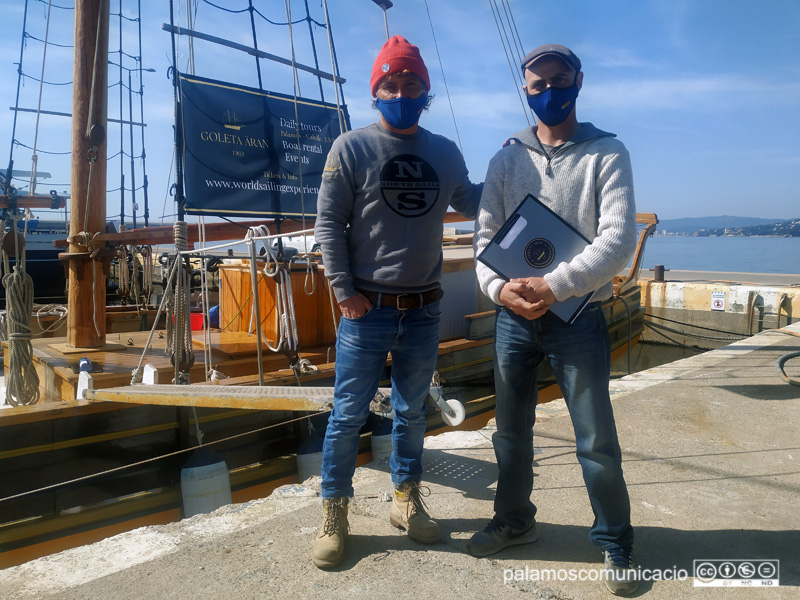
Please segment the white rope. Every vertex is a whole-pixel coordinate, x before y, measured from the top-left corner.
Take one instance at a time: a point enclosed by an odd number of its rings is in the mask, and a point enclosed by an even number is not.
[[[137,307],[138,308],[141,296],[141,288],[139,280],[139,274],[141,266],[141,262],[137,254],[137,250],[134,244],[130,248],[131,263],[130,286],[130,298]]]
[[[168,329],[168,345],[174,356],[174,362],[176,374],[174,383],[188,384],[188,371],[194,363],[194,355],[192,349],[191,327],[189,325],[189,314],[190,310],[189,301],[190,274],[179,265],[175,273],[176,280],[174,301],[172,313],[175,319],[172,330],[170,330],[170,319],[167,319]],[[182,262],[180,251],[188,249],[188,227],[185,221],[176,221],[173,227],[175,246],[179,252],[176,256],[176,262]],[[179,322],[183,325],[183,334],[179,339],[177,334]]]
[[[130,275],[128,269],[128,252],[127,248],[124,244],[119,246],[117,251],[118,267],[118,294],[123,298],[127,298],[130,292]]]
[[[144,361],[151,348],[153,338],[157,328],[161,314],[174,314],[171,308],[174,297],[172,293],[176,273],[180,260],[174,260],[169,267],[163,268],[164,278],[167,283],[152,326],[145,344],[137,367],[132,370],[131,386],[142,382]],[[201,249],[185,250],[178,252],[177,256],[192,255],[204,256],[208,252],[220,249],[238,246],[249,243],[250,239],[244,239],[214,246],[205,247]],[[313,233],[313,229],[289,234],[281,234],[253,237],[252,241],[267,241],[292,235],[300,235]],[[173,323],[171,319],[167,317],[167,346],[171,349],[170,340]]]
[[[37,323],[41,331],[35,335],[41,336],[48,332],[55,331],[66,325],[66,321],[68,314],[68,310],[66,306],[57,304],[47,304],[36,309],[35,315],[37,319]],[[52,324],[45,328],[42,323],[41,318],[50,316],[59,316]]]
[[[302,159],[301,155],[299,111],[298,108],[298,95],[301,95],[300,90],[298,70],[296,66],[295,51],[293,39],[291,8],[289,0],[285,0],[286,13],[290,44],[294,86],[294,104],[297,153],[298,174],[300,191],[302,228],[306,230],[306,214],[304,202],[305,195],[304,194]],[[307,265],[305,283],[304,287],[306,295],[312,295],[314,292],[314,282],[311,276],[311,266],[309,261]],[[303,236],[304,244],[304,251],[305,255],[309,255],[307,236]],[[308,282],[311,277],[311,291],[309,292]]]
[[[339,89],[336,82],[336,78],[338,74],[335,67],[333,44],[332,35],[327,5],[327,0],[323,0],[322,3],[325,15],[325,19],[329,50],[331,61],[331,73],[334,79],[333,84],[336,98],[337,114],[341,133],[346,132],[346,123],[344,122],[339,93]]]
[[[215,376],[219,379],[219,373],[215,371],[211,363],[211,346],[209,320],[209,314],[208,277],[205,258],[201,257],[201,300],[203,315],[204,356],[205,374],[205,379],[208,383]],[[199,220],[199,241],[201,248],[205,247],[206,240],[205,219],[202,215]]]
[[[520,81],[516,67],[513,63],[513,56],[514,50],[512,42],[508,39],[508,35],[505,30],[505,26],[502,22],[502,18],[500,13],[500,9],[497,5],[497,0],[489,0],[490,7],[507,61],[515,88],[528,124],[531,125],[531,118],[532,110],[530,110],[522,96]]]
[[[24,247],[20,248],[17,226],[18,217],[12,217],[11,233],[14,237],[16,261],[12,272],[6,251],[2,250],[2,260],[5,270],[2,281],[6,291],[7,322],[9,357],[9,366],[6,384],[6,403],[15,406],[36,404],[39,400],[39,379],[33,364],[33,353],[31,341],[32,333],[30,325],[33,303],[33,280],[25,271],[26,260]]]
[[[262,336],[268,348],[274,352],[285,351],[296,351],[298,344],[298,340],[296,318],[291,281],[291,275],[289,269],[279,263],[275,250],[268,244],[268,229],[264,226],[250,228],[248,234],[252,233],[251,243],[255,243],[256,239],[262,239],[266,262],[263,271],[264,275],[275,279],[276,291],[275,305],[276,315],[276,346],[273,347],[262,331]],[[254,319],[261,317],[255,314],[255,302],[251,302],[251,316],[248,331],[252,333],[254,325]],[[253,274],[256,265],[251,265],[251,279],[257,279]],[[254,294],[258,292],[254,284]],[[257,234],[262,234],[261,238]]]
[[[152,298],[153,290],[153,254],[152,247],[148,245],[149,246],[142,246],[139,250],[142,257],[143,283],[142,295],[143,297],[143,303],[145,306],[149,306]]]
[[[98,338],[102,337],[97,319],[97,300],[96,287],[97,279],[96,275],[97,271],[97,262],[96,257],[100,250],[97,246],[96,238],[101,234],[99,232],[93,234],[83,231],[78,234],[80,238],[79,245],[85,246],[90,254],[90,263],[92,271],[92,314],[94,327]],[[92,169],[90,168],[90,174]]]
[[[167,283],[157,312],[147,340],[146,340],[139,363],[132,373],[131,385],[141,383],[143,379],[143,364],[146,356],[150,349],[151,344],[157,328],[161,314],[165,312],[169,315],[169,307],[171,303],[173,280],[179,264],[180,260],[175,260],[172,264],[165,279]],[[171,320],[167,317],[167,347],[170,343]]]
[[[447,96],[454,125],[459,148],[463,156],[464,153],[463,148],[457,123],[446,79],[443,65],[434,29],[433,22],[427,0],[424,0],[436,52],[439,63],[446,94]]]

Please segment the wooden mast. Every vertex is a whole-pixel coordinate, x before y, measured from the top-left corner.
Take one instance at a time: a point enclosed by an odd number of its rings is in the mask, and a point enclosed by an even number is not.
[[[91,235],[105,231],[106,211],[106,171],[107,149],[105,134],[107,124],[109,8],[109,0],[75,0],[75,34],[73,83],[71,194],[70,232],[73,236],[81,231]],[[93,245],[82,239],[81,243],[71,242],[67,253],[61,255],[69,267],[68,284],[68,323],[67,346],[79,348],[95,348],[104,346],[106,331],[106,277],[101,256],[92,257]],[[93,126],[92,141],[87,140],[87,125]],[[92,163],[88,160],[90,156],[96,160]]]

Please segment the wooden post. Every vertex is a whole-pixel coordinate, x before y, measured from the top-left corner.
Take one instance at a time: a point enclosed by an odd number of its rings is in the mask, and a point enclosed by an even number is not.
[[[70,234],[75,235],[86,230],[90,235],[105,231],[106,209],[106,172],[107,146],[105,135],[107,122],[109,7],[109,0],[76,0],[74,48],[71,194]],[[79,348],[96,348],[105,345],[106,325],[106,276],[101,259],[91,260],[88,256],[92,249],[82,243],[70,243],[69,252],[64,258],[69,263],[67,346]],[[94,125],[93,144],[86,137],[87,127],[90,123]],[[90,152],[95,159],[93,164],[88,160]]]

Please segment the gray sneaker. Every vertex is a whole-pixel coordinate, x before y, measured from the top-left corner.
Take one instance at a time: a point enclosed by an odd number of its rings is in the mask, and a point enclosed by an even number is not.
[[[509,546],[532,543],[538,540],[537,530],[535,520],[528,528],[518,530],[503,524],[494,517],[483,530],[474,534],[467,545],[468,552],[474,556],[479,557],[487,556],[496,553]]]
[[[638,567],[632,555],[632,550],[629,548],[622,548],[616,547],[603,552],[604,560],[604,582],[609,591],[614,594],[624,596],[632,594],[638,589],[639,583],[639,576]]]

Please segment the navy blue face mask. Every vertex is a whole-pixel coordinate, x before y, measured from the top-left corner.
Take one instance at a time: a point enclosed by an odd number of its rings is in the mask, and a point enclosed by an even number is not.
[[[571,86],[564,88],[555,88],[551,87],[540,93],[535,95],[531,95],[527,94],[527,102],[536,115],[539,120],[546,125],[553,126],[560,124],[565,120],[574,106],[576,98],[578,97],[579,89],[576,75],[576,80]]]
[[[392,128],[400,130],[411,128],[418,122],[422,110],[426,104],[428,99],[427,94],[423,92],[418,98],[399,97],[389,100],[383,100],[378,97],[375,101],[375,105],[382,115],[384,119]]]

